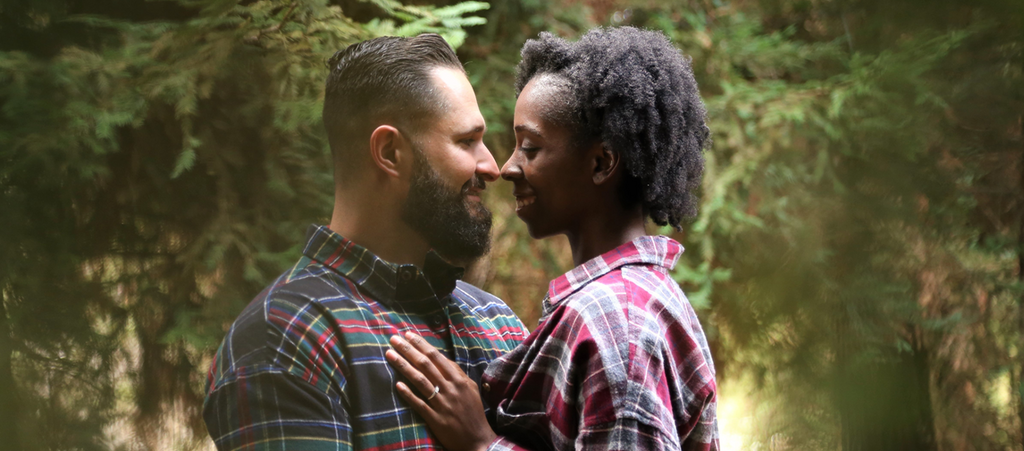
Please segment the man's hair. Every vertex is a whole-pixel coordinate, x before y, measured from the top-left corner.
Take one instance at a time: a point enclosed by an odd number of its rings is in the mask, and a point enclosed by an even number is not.
[[[335,53],[328,62],[330,73],[326,82],[323,118],[334,160],[336,180],[342,180],[348,175],[359,152],[374,128],[385,123],[391,124],[405,133],[416,134],[427,119],[442,113],[448,107],[430,75],[431,70],[440,67],[464,70],[454,51],[442,37],[436,34],[423,34],[412,38],[382,37],[353,44]]]
[[[580,147],[599,141],[621,157],[626,172],[619,196],[626,206],[642,205],[643,210],[655,223],[679,228],[682,221],[697,214],[697,200],[693,193],[700,185],[704,167],[703,150],[710,146],[710,129],[705,125],[706,109],[700,97],[689,59],[681,54],[662,33],[627,27],[591,30],[574,44],[547,33],[541,33],[538,39],[527,41],[522,50],[522,59],[517,69],[516,96],[535,77],[538,82],[557,89],[546,90],[554,96],[549,103],[559,110],[547,112],[547,118],[570,129]]]

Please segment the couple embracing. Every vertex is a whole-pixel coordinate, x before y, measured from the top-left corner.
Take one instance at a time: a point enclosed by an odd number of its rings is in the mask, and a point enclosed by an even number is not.
[[[374,39],[352,45],[331,57],[323,113],[334,162],[335,202],[330,226],[311,226],[300,260],[256,297],[235,321],[216,355],[209,377],[203,418],[218,449],[373,450],[452,449],[602,449],[718,449],[715,372],[706,339],[693,309],[669,274],[683,248],[671,238],[645,235],[645,220],[675,226],[694,213],[709,131],[690,64],[662,34],[625,27],[590,31],[574,44],[544,33],[524,46],[516,80],[515,151],[501,169],[483,142],[486,126],[463,68],[450,46],[437,35]],[[513,182],[517,213],[535,238],[566,234],[576,267],[550,283],[539,325],[531,334],[502,300],[460,280],[463,270],[454,264],[482,256],[490,247],[491,214],[481,202],[481,192],[499,177]]]

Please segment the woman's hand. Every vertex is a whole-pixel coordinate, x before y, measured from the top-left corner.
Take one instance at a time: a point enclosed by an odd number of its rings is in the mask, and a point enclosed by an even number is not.
[[[397,390],[416,412],[424,418],[428,426],[446,449],[453,451],[473,451],[484,450],[497,437],[486,420],[477,384],[464,373],[461,368],[416,334],[408,332],[405,339],[396,335],[389,340],[394,349],[386,352],[386,359],[408,379],[420,396],[416,395],[410,387],[399,381],[396,386]]]

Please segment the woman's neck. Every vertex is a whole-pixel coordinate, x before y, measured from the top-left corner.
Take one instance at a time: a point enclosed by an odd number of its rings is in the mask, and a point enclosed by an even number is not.
[[[603,254],[646,234],[645,225],[645,218],[641,206],[626,210],[618,209],[595,215],[589,215],[585,221],[581,221],[580,226],[576,232],[567,234],[572,252],[574,265],[578,266],[593,258]]]

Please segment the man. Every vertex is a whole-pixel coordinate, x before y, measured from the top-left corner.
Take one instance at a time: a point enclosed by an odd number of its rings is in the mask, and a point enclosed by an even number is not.
[[[441,448],[420,419],[393,390],[399,378],[384,359],[390,335],[415,330],[478,381],[488,362],[513,348],[525,338],[525,328],[506,305],[493,296],[460,281],[462,270],[445,262],[434,250],[457,262],[483,255],[489,247],[490,213],[481,203],[480,192],[498,177],[498,167],[482,140],[486,128],[474,93],[454,52],[440,36],[431,34],[410,38],[383,37],[352,45],[331,57],[323,115],[334,159],[335,203],[330,228],[311,226],[301,260],[266,289],[241,313],[220,347],[210,373],[203,418],[218,449],[420,449]]]

